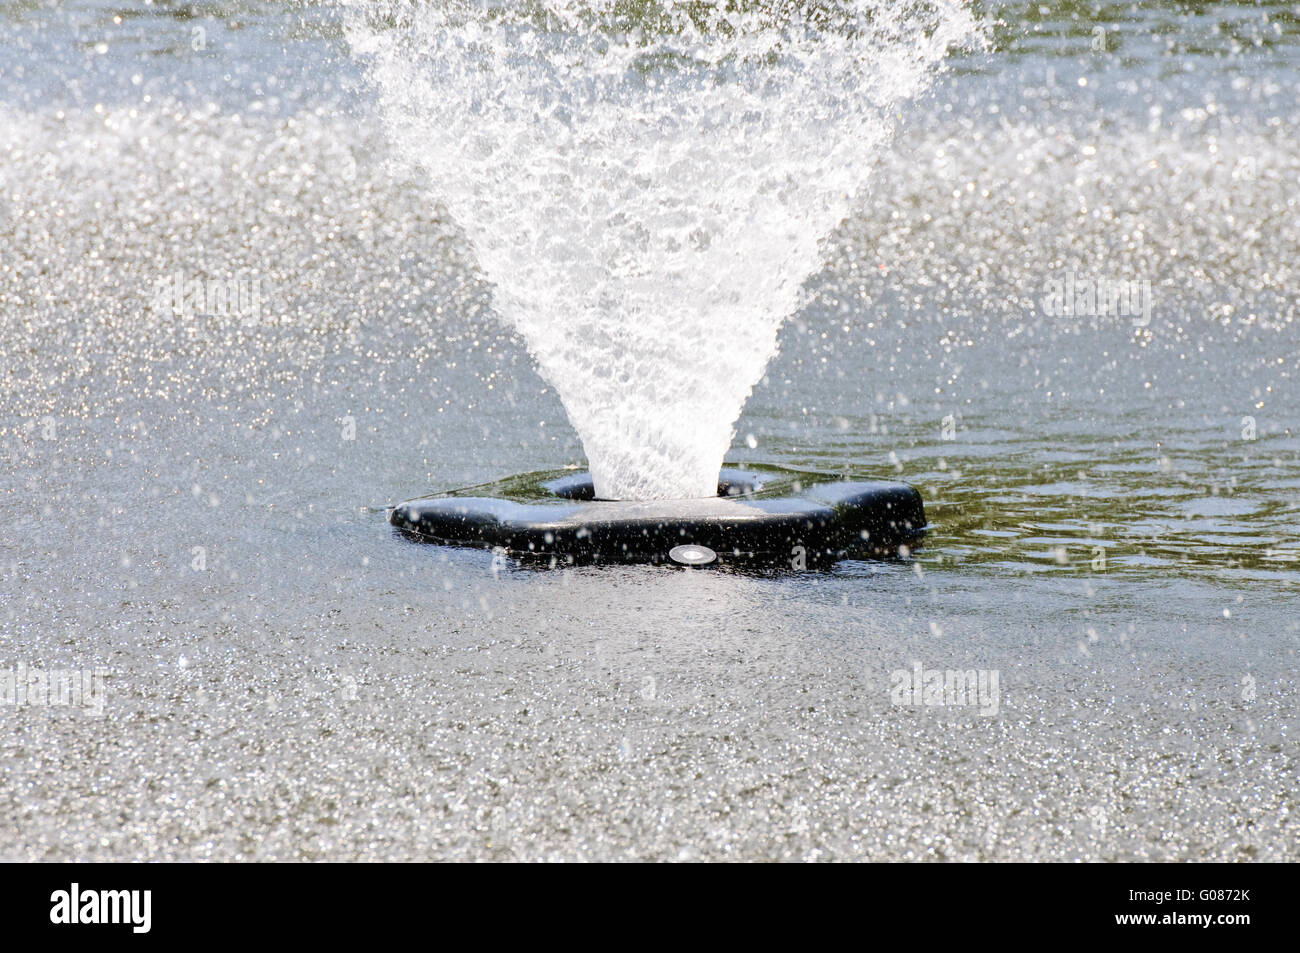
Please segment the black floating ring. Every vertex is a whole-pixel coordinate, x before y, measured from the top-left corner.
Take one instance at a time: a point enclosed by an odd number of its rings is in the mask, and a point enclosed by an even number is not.
[[[412,500],[394,508],[389,522],[410,538],[444,545],[490,548],[514,557],[539,559],[552,565],[669,562],[671,550],[684,546],[704,547],[718,556],[710,565],[785,566],[798,569],[846,558],[905,556],[921,542],[927,524],[919,491],[907,484],[887,481],[814,483],[792,496],[765,498],[755,495],[761,488],[761,474],[725,468],[720,475],[718,498],[655,501],[605,501],[595,499],[591,478],[585,472],[544,483],[552,501],[522,503],[488,497],[447,497]]]

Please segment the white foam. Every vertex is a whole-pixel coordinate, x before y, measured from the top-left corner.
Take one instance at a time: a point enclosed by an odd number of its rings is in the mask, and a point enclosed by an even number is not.
[[[886,134],[896,105],[925,86],[948,49],[977,35],[974,19],[960,4],[847,2],[801,11],[806,4],[617,3],[612,0],[544,0],[526,5],[460,0],[424,6],[366,3],[355,8],[348,34],[380,94],[385,121],[401,156],[427,171],[435,194],[462,227],[495,291],[495,307],[525,338],[544,376],[555,386],[583,442],[600,497],[644,499],[711,496],[742,405],[776,349],[779,325],[800,303],[803,280],[820,265],[820,242],[845,216]]]

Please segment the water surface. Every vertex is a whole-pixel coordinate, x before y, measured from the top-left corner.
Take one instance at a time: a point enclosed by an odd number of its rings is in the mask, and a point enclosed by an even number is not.
[[[1294,859],[1296,658],[1300,580],[1297,299],[1300,61],[1291,4],[1041,4],[1000,10],[992,50],[960,56],[933,93],[910,105],[779,340],[780,351],[744,408],[728,460],[868,478],[897,477],[921,487],[934,528],[916,559],[762,576],[643,567],[538,572],[495,564],[489,554],[414,546],[391,534],[383,508],[409,497],[585,462],[575,431],[519,339],[493,314],[489,288],[427,180],[398,163],[331,9],[266,3],[121,6],[81,2],[0,6],[0,668],[108,669],[106,717],[61,707],[0,706],[0,855],[17,859],[261,858]],[[891,705],[891,672],[924,667],[999,671],[1000,710]],[[154,304],[160,278],[258,278],[267,300],[258,316],[179,316]],[[1151,317],[1050,315],[1043,306],[1047,283],[1069,276],[1150,283]]]

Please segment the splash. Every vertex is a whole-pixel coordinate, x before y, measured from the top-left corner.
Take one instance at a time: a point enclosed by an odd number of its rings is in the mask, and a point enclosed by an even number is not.
[[[598,495],[612,500],[711,496],[743,404],[776,350],[779,325],[801,302],[803,280],[820,266],[820,241],[845,217],[887,134],[897,105],[929,84],[950,48],[972,42],[979,30],[969,11],[954,2],[654,2],[650,0],[442,0],[438,3],[368,2],[349,6],[348,41],[365,62],[398,156],[428,173],[435,194],[462,228],[494,290],[495,309],[522,333],[544,377],[554,385],[584,445]]]

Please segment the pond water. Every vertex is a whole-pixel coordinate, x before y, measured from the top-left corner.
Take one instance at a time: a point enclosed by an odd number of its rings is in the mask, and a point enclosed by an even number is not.
[[[914,859],[1295,859],[1296,649],[1300,633],[1300,24],[1292,4],[1052,3],[980,10],[993,23],[989,50],[956,54],[930,93],[897,107],[896,128],[831,238],[737,424],[728,462],[913,482],[924,495],[932,530],[911,560],[842,563],[828,572],[746,574],[647,566],[535,572],[478,553],[409,544],[385,523],[386,507],[416,496],[587,463],[560,398],[507,320],[429,175],[400,160],[335,8],[274,3],[0,3],[0,752],[0,857],[11,859],[379,858]],[[104,671],[104,710],[6,697],[4,673]],[[996,673],[997,692],[927,698],[904,690],[921,671]]]

